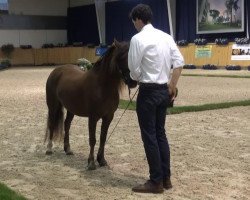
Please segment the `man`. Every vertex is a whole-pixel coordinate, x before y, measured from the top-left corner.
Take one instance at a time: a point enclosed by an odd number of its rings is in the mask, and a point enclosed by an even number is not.
[[[152,12],[150,6],[143,4],[139,4],[131,10],[130,17],[135,27],[139,33],[133,36],[130,43],[130,47],[128,55],[128,62],[131,78],[139,82],[139,93],[138,93],[136,110],[143,143],[149,167],[150,179],[144,184],[136,186],[131,189],[135,192],[152,193],[162,193],[164,188],[169,190],[172,186],[170,178],[170,153],[168,141],[166,137],[165,130],[166,109],[176,95],[176,86],[181,73],[182,67],[184,64],[184,60],[173,39],[171,36],[153,27],[151,23],[152,17]],[[170,80],[171,70],[171,66],[173,66],[172,78]]]

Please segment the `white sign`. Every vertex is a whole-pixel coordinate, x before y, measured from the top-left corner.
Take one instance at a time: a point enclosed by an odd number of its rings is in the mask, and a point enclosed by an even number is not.
[[[233,44],[232,47],[231,56],[231,60],[250,60],[250,44],[242,45]]]

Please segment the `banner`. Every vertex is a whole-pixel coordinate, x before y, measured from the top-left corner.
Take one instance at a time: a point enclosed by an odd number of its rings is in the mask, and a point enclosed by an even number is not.
[[[242,45],[233,44],[232,47],[231,56],[231,60],[250,60],[250,44]]]
[[[95,53],[96,56],[103,56],[106,52],[108,48],[106,47],[97,47]]]
[[[212,50],[212,45],[205,45],[203,46],[196,46],[195,54],[195,58],[211,58]]]

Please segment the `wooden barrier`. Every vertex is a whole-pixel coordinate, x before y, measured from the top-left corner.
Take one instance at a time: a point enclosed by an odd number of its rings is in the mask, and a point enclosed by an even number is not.
[[[183,56],[186,64],[194,64],[195,60],[195,45],[191,44],[187,45],[189,46],[182,46],[184,47],[179,46],[179,49]]]
[[[85,58],[91,62],[93,63],[97,61],[100,57],[95,55],[95,48],[83,47],[65,47],[63,48],[52,48],[30,49],[25,49],[15,48],[11,56],[11,64],[14,65],[44,65],[53,64],[57,65],[66,64],[77,64],[77,60],[80,58]],[[3,54],[1,50],[0,51],[0,61],[4,59],[5,59]]]
[[[99,57],[100,56],[96,56],[95,54],[96,50],[96,48],[91,48],[85,47],[85,58],[86,58],[91,62],[93,63],[97,61]]]
[[[91,62],[93,63],[96,62],[99,57],[95,55],[95,48],[81,47],[67,47],[63,48],[54,48],[40,49],[36,49],[35,64],[36,65],[54,64],[58,65],[63,64],[76,64],[78,59],[81,58],[85,58]]]
[[[36,49],[34,50],[35,52],[34,62],[35,64],[33,65],[41,65],[48,64],[48,53],[47,49]]]
[[[11,60],[12,65],[32,65],[36,64],[34,62],[34,49],[27,49],[15,48],[13,52],[12,51]]]
[[[211,63],[208,64],[213,64],[219,67],[223,67],[227,65],[228,64],[227,61],[228,57],[230,54],[228,51],[228,46],[225,46],[213,45],[214,50],[213,48],[212,53],[212,58],[213,58]]]
[[[99,57],[95,55],[96,48],[91,48],[84,46],[86,47],[75,47],[53,48],[29,49],[24,49],[16,48],[13,52],[11,57],[11,61],[12,65],[43,65],[54,64],[58,65],[65,64],[77,64],[77,60],[80,58],[84,58],[88,59],[92,63],[96,62]],[[243,67],[250,66],[250,61],[231,61],[231,55],[232,47],[233,43],[229,43],[231,44],[225,46],[221,46],[214,44],[208,44],[211,49],[211,57],[196,57],[195,50],[196,52],[197,47],[194,43],[184,47],[178,46],[185,60],[185,64],[192,64],[198,67],[201,67],[206,64],[212,64],[223,68],[227,65],[239,65]],[[4,59],[3,53],[0,50],[0,61]]]
[[[195,52],[197,48],[198,47],[194,44],[190,44],[187,46],[179,46],[179,48],[184,58],[185,62],[185,64],[192,64],[198,67],[202,67],[202,66],[207,64],[211,64],[215,65],[220,68],[224,68],[227,65],[239,65],[244,68],[245,67],[250,66],[250,61],[246,60],[242,60],[232,61],[231,58],[232,47],[233,43],[231,43],[228,45],[223,46],[214,44],[209,44],[209,43],[206,45],[211,46],[211,57],[199,57],[201,58],[196,57]]]
[[[84,53],[85,52],[84,47],[69,47],[68,49],[67,47],[67,52],[64,52],[69,56],[67,56],[68,58],[67,63],[72,63],[76,64],[78,59],[83,57],[85,56]],[[89,58],[85,57],[85,58],[89,60]]]

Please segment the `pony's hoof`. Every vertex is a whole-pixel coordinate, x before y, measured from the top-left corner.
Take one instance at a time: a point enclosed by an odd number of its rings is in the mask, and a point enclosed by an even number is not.
[[[54,153],[52,151],[48,150],[47,150],[45,154],[48,155],[52,155]]]
[[[95,170],[96,168],[96,167],[95,163],[89,163],[87,169],[90,170]]]
[[[67,156],[68,155],[73,155],[75,154],[71,151],[67,151],[69,152],[65,152]]]
[[[108,164],[106,160],[99,162],[99,166],[101,167],[108,166]]]
[[[100,167],[107,166],[108,165],[106,160],[105,160],[104,156],[97,155],[97,162],[98,162]]]

